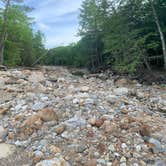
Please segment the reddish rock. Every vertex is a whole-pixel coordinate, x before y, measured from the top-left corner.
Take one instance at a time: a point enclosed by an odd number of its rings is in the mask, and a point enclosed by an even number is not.
[[[92,159],[88,161],[87,160],[87,164],[86,162],[84,166],[97,166],[97,160],[96,159]]]
[[[13,132],[9,132],[8,134],[8,138],[12,140],[14,140],[14,133]]]
[[[2,114],[2,115],[7,113],[9,110],[8,108],[0,108],[0,114]]]
[[[96,119],[95,126],[97,127],[101,127],[103,125],[104,121],[101,119],[97,120]]]
[[[144,137],[145,136],[150,137],[151,133],[150,126],[146,125],[142,125],[139,129],[139,131],[142,137]]]
[[[37,113],[37,117],[38,115],[41,119],[42,120],[45,122],[52,121],[58,121],[58,117],[54,110],[49,108],[44,108],[46,109],[43,109]]]
[[[110,121],[105,121],[103,125],[102,126],[103,129],[105,133],[109,133],[109,134],[116,131],[118,127],[117,126],[115,123],[111,123]]]
[[[100,154],[104,154],[104,153],[106,150],[106,145],[102,143],[99,143],[97,147],[97,149],[98,149]]]
[[[120,164],[118,160],[114,160],[112,164],[112,166],[119,166]]]

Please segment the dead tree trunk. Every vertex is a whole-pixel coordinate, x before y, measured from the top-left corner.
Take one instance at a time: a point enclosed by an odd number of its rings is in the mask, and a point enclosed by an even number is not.
[[[163,32],[162,31],[159,21],[158,15],[157,14],[152,0],[149,0],[151,4],[152,9],[154,18],[155,20],[156,26],[157,24],[158,32],[159,32],[162,45],[163,54],[164,58],[164,68],[166,71],[166,46]]]
[[[10,0],[6,0],[5,9],[3,19],[3,23],[1,32],[0,41],[0,65],[3,65],[4,59],[4,46],[7,35],[6,28],[7,30],[7,17],[10,5]]]

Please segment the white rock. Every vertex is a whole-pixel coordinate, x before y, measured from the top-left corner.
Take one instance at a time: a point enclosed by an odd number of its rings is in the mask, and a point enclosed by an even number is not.
[[[33,108],[31,109],[36,111],[42,109],[46,106],[46,104],[42,102],[37,102],[39,103],[35,103],[32,107]]]
[[[122,87],[123,88],[118,88],[114,89],[114,93],[119,96],[128,95],[129,91],[128,88]]]
[[[107,101],[112,104],[116,103],[117,99],[118,101],[118,96],[114,95],[110,95],[107,97]]]
[[[75,98],[74,100],[73,98],[73,104],[78,104],[79,103],[79,99]]]
[[[140,152],[142,148],[140,147],[142,146],[138,145],[136,147],[136,151],[139,152]]]
[[[120,166],[127,166],[126,163],[121,163]]]
[[[90,88],[86,86],[82,86],[84,87],[81,87],[80,91],[83,92],[88,92]]]
[[[5,81],[1,80],[1,77],[0,80],[0,88],[4,88],[5,84]]]
[[[65,159],[61,156],[57,157],[53,158],[55,159],[49,160],[44,160],[36,164],[36,166],[55,166],[53,165],[58,166],[70,166],[70,165],[67,161],[63,160]]]
[[[81,127],[86,125],[86,123],[87,125],[86,120],[85,120],[80,117],[76,116],[66,121],[65,123],[67,127],[72,128]]]
[[[123,142],[121,146],[123,149],[127,148],[127,145],[124,143]]]
[[[0,159],[5,158],[6,158],[10,155],[11,155],[16,151],[16,147],[12,145],[8,144],[0,144]]]
[[[121,163],[125,163],[127,161],[125,157],[123,155],[120,160]]]

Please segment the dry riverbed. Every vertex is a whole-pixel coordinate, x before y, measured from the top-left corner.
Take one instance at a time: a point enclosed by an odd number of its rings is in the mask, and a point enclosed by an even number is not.
[[[113,76],[107,77],[103,74],[95,75],[90,75],[86,72],[84,76],[77,76],[67,69],[62,67],[43,67],[39,70],[12,69],[5,71],[0,71],[0,166],[101,166],[166,166],[166,86],[153,85],[149,86],[140,84],[136,81],[130,80],[124,78],[116,79]]]

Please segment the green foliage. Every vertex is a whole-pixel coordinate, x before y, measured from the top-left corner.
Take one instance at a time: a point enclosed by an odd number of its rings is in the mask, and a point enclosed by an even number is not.
[[[38,58],[44,54],[45,54],[45,49],[43,43],[43,35],[40,31],[34,32],[33,31],[31,27],[33,19],[27,16],[27,12],[31,11],[32,10],[28,7],[20,5],[22,4],[15,4],[17,3],[10,5],[9,11],[7,17],[7,23],[6,27],[7,33],[7,38],[5,41],[4,57],[4,61],[5,65],[12,66],[29,66]],[[1,26],[2,28],[3,19],[0,19],[0,29],[2,29]],[[2,8],[2,15],[4,11]]]

